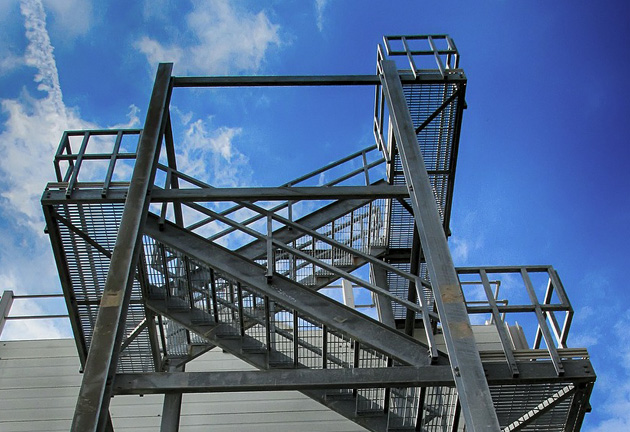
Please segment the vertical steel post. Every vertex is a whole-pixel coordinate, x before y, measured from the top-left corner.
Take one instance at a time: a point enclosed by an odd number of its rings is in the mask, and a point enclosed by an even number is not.
[[[178,432],[179,430],[181,411],[181,407],[183,396],[182,392],[166,393],[164,396],[160,432]],[[169,372],[184,372],[185,364],[180,367],[175,367],[169,364]]]
[[[275,269],[275,259],[273,251],[273,224],[272,213],[270,212],[267,216],[267,237],[266,242],[267,262],[266,275],[268,282],[271,282]]]
[[[142,233],[148,210],[150,192],[157,166],[161,140],[165,127],[164,116],[170,96],[172,63],[159,65],[133,172],[131,183],[129,188],[98,314],[72,424],[72,431],[92,432],[101,431],[107,427],[109,406],[112,390],[111,386],[115,374],[128,306],[139,254],[141,247]]]
[[[0,299],[0,337],[4,326],[5,325],[6,319],[9,314],[10,310],[13,300],[13,291],[9,290],[5,290],[2,295]]]
[[[379,320],[379,321],[392,328],[396,328],[395,318],[393,312],[391,301],[390,299],[380,294],[375,294],[375,298]],[[370,282],[380,287],[388,287],[387,280],[387,275],[386,271],[383,267],[370,264]]]
[[[438,211],[435,197],[418,143],[412,120],[407,106],[397,68],[394,62],[389,60],[380,61],[381,79],[388,105],[394,135],[400,155],[423,251],[427,262],[436,304],[442,325],[446,346],[468,431],[499,431],[500,428],[487,382],[466,309],[458,277],[454,267]]]

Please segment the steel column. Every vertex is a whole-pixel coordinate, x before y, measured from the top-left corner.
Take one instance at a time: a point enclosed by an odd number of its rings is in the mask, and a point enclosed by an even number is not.
[[[463,295],[450,253],[438,211],[436,201],[420,150],[410,114],[407,106],[397,68],[393,61],[385,60],[380,62],[381,79],[387,101],[395,139],[399,150],[423,251],[427,261],[430,278],[443,330],[446,345],[467,428],[471,431],[499,431],[500,427],[494,408],[492,399],[466,309]]]
[[[176,392],[169,392],[165,393],[161,421],[160,432],[179,432],[179,427],[183,394],[180,392],[174,391]],[[185,367],[183,364],[181,367],[169,366],[169,372],[183,372]]]
[[[148,209],[150,190],[157,166],[161,139],[164,128],[164,115],[170,96],[172,63],[159,65],[142,136],[138,149],[137,157],[111,261],[88,356],[72,425],[72,431],[92,432],[104,430],[107,424],[109,404],[112,391],[111,384],[115,374],[126,317],[126,312],[129,302],[141,244],[142,232]]]

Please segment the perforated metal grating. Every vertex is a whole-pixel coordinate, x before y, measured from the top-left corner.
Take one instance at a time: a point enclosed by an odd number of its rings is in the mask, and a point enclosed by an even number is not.
[[[70,311],[80,324],[86,346],[89,348],[109,267],[111,252],[114,247],[123,208],[123,204],[105,203],[94,204],[67,204],[54,206],[59,222],[60,239],[64,250],[70,281],[70,293],[65,293],[75,298],[76,311]],[[118,372],[143,372],[155,370],[148,331],[146,328],[121,352],[118,364]],[[130,304],[125,326],[125,335],[131,334],[146,319],[140,285],[136,277],[133,284]],[[89,237],[93,242],[86,241],[85,236]],[[79,334],[74,338],[81,338]],[[80,235],[77,230],[85,235]]]
[[[446,231],[448,230],[452,195],[452,187],[457,151],[457,130],[456,120],[459,98],[455,98],[445,106],[436,117],[425,125],[417,134],[418,142],[436,199],[440,216]],[[445,84],[404,84],[403,89],[414,127],[418,128],[458,90],[456,84],[447,83]],[[389,217],[388,246],[393,249],[410,249],[412,246],[414,218],[400,202],[392,200]],[[389,272],[390,291],[400,298],[408,298],[408,282]],[[402,185],[406,184],[399,153],[394,153],[391,183]],[[403,308],[394,306],[394,316],[398,319],[404,319],[406,312]],[[432,293],[425,289],[425,299],[432,305]],[[426,266],[419,271],[421,276],[428,280]]]

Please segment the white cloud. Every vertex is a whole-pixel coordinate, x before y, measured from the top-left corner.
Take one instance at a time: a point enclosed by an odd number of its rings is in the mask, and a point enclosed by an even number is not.
[[[170,41],[163,43],[147,36],[141,37],[134,46],[147,57],[148,61],[154,64],[158,62],[174,62],[178,72],[201,73],[208,75],[255,71],[260,68],[266,52],[271,46],[280,44],[278,25],[272,23],[264,12],[253,13],[240,9],[229,2],[222,0],[205,1],[193,0],[193,10],[185,16],[192,42],[183,45],[181,41]]]
[[[323,30],[324,22],[324,16],[323,16],[325,9],[326,8],[328,4],[328,0],[315,0],[316,16],[316,20],[317,26],[320,32],[324,31]]]
[[[200,118],[192,122],[192,117],[188,116],[182,120],[189,120],[184,125],[184,130],[182,134],[180,144],[176,150],[177,154],[178,168],[182,172],[209,183],[216,187],[235,187],[244,185],[251,177],[248,158],[237,149],[233,142],[243,133],[241,128],[220,127],[209,130],[207,123]]]
[[[53,339],[68,338],[72,336],[70,325],[64,325],[65,321],[61,319],[51,319],[21,320],[11,320],[6,326],[2,334],[2,340],[8,341],[11,340],[24,340]],[[43,312],[34,309],[32,303],[28,307],[28,312],[25,314],[32,315],[42,314]]]
[[[28,44],[24,58],[25,64],[36,69],[34,80],[38,85],[37,89],[45,94],[41,99],[34,98],[24,89],[19,99],[5,99],[0,102],[1,109],[7,116],[0,138],[0,149],[4,156],[0,161],[0,170],[3,174],[3,190],[2,195],[5,211],[19,217],[20,224],[35,229],[38,234],[42,232],[42,218],[38,200],[46,182],[52,178],[51,156],[55,152],[59,138],[64,130],[70,126],[79,127],[84,125],[73,111],[66,108],[63,102],[53,50],[45,25],[46,18],[41,2],[33,0],[24,0],[21,4],[21,11],[25,19],[25,27]]]
[[[6,117],[0,136],[0,150],[4,156],[0,160],[2,216],[3,222],[0,226],[1,249],[0,256],[3,265],[0,269],[0,280],[5,281],[5,289],[12,289],[17,293],[58,291],[58,283],[49,244],[43,233],[44,225],[39,199],[47,181],[53,178],[51,159],[63,130],[71,125],[78,127],[84,125],[73,110],[68,110],[63,103],[53,50],[45,25],[46,18],[41,2],[26,0],[21,3],[20,8],[25,20],[25,27],[28,44],[24,57],[25,64],[35,69],[34,81],[38,84],[38,90],[45,95],[41,100],[32,96],[24,89],[19,99],[4,99],[0,101],[0,106]],[[11,322],[2,338],[32,338],[36,335],[54,337],[61,335],[55,330],[50,334],[50,323],[28,320]],[[31,302],[19,302],[33,314],[37,312],[37,306]]]
[[[78,36],[86,34],[90,29],[92,22],[92,2],[83,0],[43,0],[43,3],[52,16],[52,31],[64,39],[72,39]]]
[[[146,56],[148,61],[152,64],[156,64],[162,62],[172,62],[179,65],[181,59],[184,55],[184,52],[182,48],[175,46],[168,48],[156,41],[145,36],[135,43],[135,47]]]
[[[4,75],[9,72],[24,64],[24,59],[21,57],[9,52],[3,49],[0,55],[0,76]]]
[[[604,396],[601,403],[597,408],[600,413],[605,413],[605,415],[600,414],[604,419],[599,424],[585,427],[585,432],[594,432],[630,430],[630,334],[628,330],[630,326],[630,310],[619,316],[612,327],[612,334],[606,337],[616,342],[611,344],[604,344],[604,349],[608,350],[608,361],[617,364],[621,368],[598,368],[598,380],[594,391]]]
[[[34,229],[36,233],[41,233],[43,228],[43,219],[39,199],[46,183],[54,179],[53,174],[52,159],[64,130],[98,128],[95,124],[81,119],[76,109],[68,108],[64,103],[52,46],[46,27],[46,16],[40,0],[22,0],[21,11],[25,20],[25,27],[28,43],[24,57],[25,64],[35,69],[34,81],[39,84],[37,89],[43,94],[43,98],[37,98],[24,89],[18,99],[1,99],[0,106],[6,117],[0,136],[0,149],[4,157],[0,160],[0,171],[3,175],[3,190],[2,195],[4,211],[19,217],[20,224]],[[138,124],[138,108],[131,105],[127,121],[119,127],[132,127]]]
[[[46,27],[46,16],[41,1],[35,0],[22,0],[20,9],[25,19],[26,36],[29,42],[26,50],[25,59],[26,65],[36,68],[38,72],[35,76],[35,81],[39,83],[38,90],[48,93],[48,103],[59,112],[62,117],[65,117],[65,106],[63,105],[61,89],[59,83],[58,73],[53,53],[53,48]]]
[[[470,242],[465,239],[458,237],[454,237],[450,239],[449,244],[450,250],[452,255],[453,261],[458,263],[467,262],[468,260],[470,249],[471,249]]]
[[[482,233],[478,233],[464,237],[458,235],[453,235],[448,241],[449,246],[454,263],[458,266],[467,265],[472,261],[474,261],[474,254],[480,252],[484,246],[484,239]]]
[[[0,280],[4,281],[4,289],[13,289],[16,293],[59,292],[59,285],[48,239],[44,236],[44,223],[39,199],[47,182],[54,179],[52,159],[64,130],[92,128],[97,126],[80,118],[77,110],[67,107],[64,103],[52,46],[46,27],[46,17],[41,1],[25,0],[20,3],[28,43],[24,55],[24,64],[34,69],[33,78],[38,90],[34,96],[24,88],[18,98],[0,100],[0,106],[5,116],[0,135],[0,151],[4,155],[0,160],[0,195],[2,222],[0,226],[0,262],[4,263],[0,269]],[[40,321],[27,321],[16,325],[24,339],[34,334],[59,336],[59,333],[42,333],[49,327]],[[128,125],[137,124],[137,109],[131,106]],[[23,302],[28,306],[37,309],[31,302]]]

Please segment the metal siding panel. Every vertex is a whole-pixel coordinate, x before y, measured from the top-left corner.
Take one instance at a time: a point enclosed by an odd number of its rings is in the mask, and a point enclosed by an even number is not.
[[[74,341],[69,340],[16,341],[3,342],[0,347],[0,430],[4,432],[69,431],[80,383],[79,362]],[[283,391],[270,393],[234,393],[185,395],[180,432],[206,431],[209,424],[218,432],[234,430],[236,424],[251,424],[260,432],[291,431],[295,430],[353,432],[364,431],[364,429],[298,392]],[[116,432],[153,431],[159,428],[163,397],[159,395],[141,396],[117,396],[112,400],[111,411]],[[192,371],[253,370],[251,366],[218,349],[214,349],[205,355],[189,363],[186,368]]]

